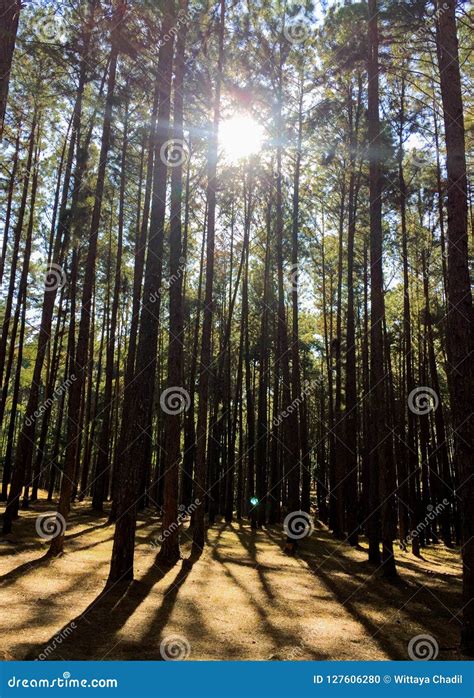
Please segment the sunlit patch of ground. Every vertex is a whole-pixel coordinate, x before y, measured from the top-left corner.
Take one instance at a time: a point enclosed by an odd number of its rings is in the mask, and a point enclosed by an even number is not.
[[[43,559],[49,545],[36,535],[35,524],[37,514],[55,508],[42,501],[16,521],[14,534],[1,542],[0,589],[3,610],[0,622],[0,650],[3,657],[18,659],[44,657],[51,659],[160,659],[160,643],[173,635],[180,635],[190,659],[222,659],[325,660],[408,659],[407,644],[414,635],[430,634],[439,646],[439,659],[458,659],[459,621],[455,614],[461,605],[461,568],[458,552],[444,549],[441,544],[422,550],[423,560],[397,550],[400,580],[395,586],[382,578],[381,571],[367,564],[364,540],[356,551],[334,538],[319,524],[310,539],[303,540],[296,557],[287,557],[282,550],[284,538],[279,527],[252,532],[246,522],[219,523],[208,531],[208,544],[202,556],[192,565],[183,561],[168,569],[156,562],[157,549],[150,544],[160,533],[159,517],[150,512],[140,516],[137,533],[136,581],[126,589],[117,588],[99,597],[107,579],[114,528],[91,512],[89,503],[75,504],[66,535],[66,553],[56,560]],[[184,530],[183,555],[189,555],[189,534]]]

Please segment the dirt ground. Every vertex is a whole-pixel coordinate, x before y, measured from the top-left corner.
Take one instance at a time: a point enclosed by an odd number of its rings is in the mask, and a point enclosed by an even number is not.
[[[137,531],[136,581],[125,589],[114,589],[101,596],[107,578],[114,528],[91,512],[89,503],[75,505],[67,530],[65,555],[52,561],[44,558],[49,544],[38,537],[34,526],[37,514],[55,508],[43,501],[27,512],[23,512],[12,534],[1,539],[0,586],[2,612],[0,622],[0,656],[7,659],[106,659],[161,660],[160,647],[184,646],[183,657],[200,660],[401,660],[409,658],[407,648],[410,639],[419,634],[430,634],[439,645],[438,660],[462,659],[458,651],[460,622],[456,614],[461,605],[461,567],[458,553],[436,545],[424,550],[422,559],[397,551],[400,581],[392,585],[381,577],[380,571],[368,564],[364,541],[357,551],[337,540],[321,525],[301,545],[296,558],[283,554],[284,537],[280,527],[251,532],[248,522],[220,523],[209,529],[205,553],[192,565],[184,559],[170,569],[156,563],[158,549],[150,544],[160,533],[159,517],[150,512],[141,514]],[[189,554],[189,534],[183,530],[183,557]]]

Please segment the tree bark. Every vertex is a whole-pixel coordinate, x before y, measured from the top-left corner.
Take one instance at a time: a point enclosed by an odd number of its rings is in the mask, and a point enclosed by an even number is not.
[[[21,0],[0,0],[0,141],[2,137],[9,86],[10,74],[15,46],[21,7]]]
[[[447,0],[442,4],[437,2],[437,46],[446,143],[447,192],[448,284],[448,330],[447,341],[449,348],[448,379],[451,385],[453,425],[454,431],[455,465],[459,475],[458,494],[461,498],[462,514],[463,598],[463,622],[461,632],[461,645],[465,654],[474,655],[474,529],[474,462],[472,456],[472,446],[474,435],[473,323],[473,310],[468,261],[467,212],[467,185],[462,92],[460,76],[455,8],[455,0]]]
[[[127,582],[133,579],[134,544],[136,525],[137,509],[146,481],[151,453],[152,409],[156,374],[160,303],[162,286],[163,246],[166,208],[167,160],[164,148],[169,134],[170,100],[174,40],[161,42],[156,79],[159,86],[158,122],[155,145],[152,202],[142,305],[133,381],[125,387],[123,415],[127,415],[127,419],[122,418],[122,427],[119,443],[117,482],[116,513],[117,518],[108,586],[121,581]],[[163,19],[162,33],[165,37],[174,23],[174,4],[170,4]]]
[[[182,395],[183,402],[181,406],[184,410],[189,408],[189,397],[183,386],[183,299],[182,220],[183,158],[181,158],[172,170],[171,178],[170,231],[169,332],[168,355],[168,373],[167,388],[169,396],[173,394]],[[160,559],[170,563],[176,562],[180,558],[178,516],[178,503],[179,475],[181,456],[181,409],[171,409],[165,417],[165,461],[162,547],[160,551]],[[177,40],[173,89],[174,95],[174,106],[173,137],[177,144],[183,144],[183,92],[185,72],[185,55],[187,26],[185,22],[180,28]],[[180,4],[180,12],[185,14],[187,9],[187,0],[182,0]]]
[[[391,469],[391,459],[388,453],[390,438],[384,411],[386,403],[386,380],[384,368],[384,350],[383,327],[385,314],[383,280],[382,186],[381,173],[381,151],[379,104],[379,45],[377,13],[377,0],[369,0],[368,43],[369,47],[368,70],[368,123],[369,157],[370,237],[371,302],[370,334],[371,340],[371,414],[374,435],[371,445],[371,460],[369,498],[369,560],[378,564],[380,560],[379,542],[382,541],[382,560],[384,576],[396,576],[395,558],[393,554],[394,522],[393,507],[395,494]]]
[[[88,362],[87,360],[91,317],[91,309],[97,251],[98,236],[101,218],[103,196],[106,170],[111,138],[113,105],[119,49],[119,27],[125,13],[126,6],[122,0],[117,0],[114,14],[111,38],[111,49],[106,101],[102,132],[102,137],[93,211],[89,236],[82,294],[80,321],[75,355],[70,367],[71,388],[69,394],[67,429],[67,441],[64,467],[57,513],[67,522],[69,513],[78,453],[79,432],[81,401],[83,393]],[[57,556],[63,551],[65,530],[63,526],[61,531],[50,543],[49,556]]]
[[[207,229],[206,270],[199,382],[199,399],[196,436],[196,473],[195,477],[197,486],[203,495],[205,491],[206,465],[206,450],[208,425],[209,375],[211,356],[211,349],[214,295],[213,287],[214,283],[214,262],[216,209],[218,138],[218,131],[220,119],[220,105],[224,52],[225,8],[225,0],[220,0],[219,6],[220,10],[218,44],[218,61],[215,86],[213,123],[209,140],[208,158],[207,189],[208,222]],[[204,519],[204,495],[195,511],[193,538],[193,554],[197,556],[201,554],[204,546],[205,534]]]

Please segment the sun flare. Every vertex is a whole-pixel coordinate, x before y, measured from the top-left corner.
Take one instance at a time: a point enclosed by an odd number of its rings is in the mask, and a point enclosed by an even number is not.
[[[219,143],[225,158],[228,162],[235,163],[257,153],[261,150],[264,138],[264,128],[250,116],[241,114],[237,114],[222,122],[219,131]]]

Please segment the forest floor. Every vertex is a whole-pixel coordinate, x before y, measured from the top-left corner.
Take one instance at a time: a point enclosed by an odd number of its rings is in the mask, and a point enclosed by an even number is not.
[[[184,560],[167,569],[155,561],[158,549],[150,544],[160,533],[159,517],[148,511],[140,515],[137,532],[136,581],[125,589],[114,589],[101,596],[108,573],[114,529],[90,510],[89,503],[75,504],[66,533],[66,554],[54,560],[44,558],[49,544],[37,536],[34,523],[38,514],[55,508],[42,500],[16,522],[13,534],[1,538],[0,589],[3,612],[0,621],[0,657],[7,659],[36,659],[41,653],[49,659],[140,660],[160,660],[160,643],[177,634],[182,637],[190,650],[188,659],[235,660],[408,660],[407,644],[414,635],[429,634],[439,643],[439,660],[462,659],[457,649],[460,623],[455,611],[461,606],[461,567],[458,553],[437,545],[423,550],[422,560],[396,550],[400,577],[398,584],[386,582],[378,569],[368,564],[364,543],[356,550],[335,539],[321,523],[301,545],[295,558],[283,554],[284,537],[280,526],[252,532],[247,522],[218,523],[208,530],[206,549],[193,566]],[[183,546],[183,557],[189,555],[189,542]],[[186,529],[180,537],[190,539]]]

